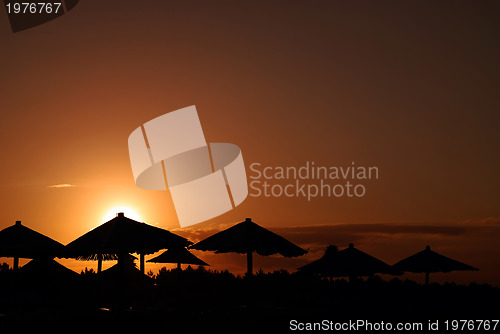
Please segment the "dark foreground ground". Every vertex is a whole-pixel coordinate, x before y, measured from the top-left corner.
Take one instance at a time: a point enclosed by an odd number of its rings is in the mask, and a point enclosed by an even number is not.
[[[394,329],[386,332],[401,333],[418,332],[426,334],[429,321],[439,321],[439,330],[433,333],[477,333],[481,332],[500,333],[500,324],[495,328],[469,330],[459,327],[452,332],[451,320],[491,320],[500,318],[500,289],[485,285],[460,286],[453,284],[423,286],[411,281],[396,279],[385,281],[376,277],[349,283],[344,280],[331,281],[317,277],[302,276],[281,271],[265,274],[259,273],[250,279],[237,277],[227,272],[215,272],[189,269],[182,272],[163,270],[151,278],[139,275],[137,271],[126,271],[126,279],[121,279],[116,271],[98,275],[91,273],[81,275],[25,274],[8,270],[0,271],[0,333],[39,333],[48,330],[52,332],[113,333],[327,333],[337,333],[334,327],[327,327],[326,323],[345,323],[363,320],[375,327],[351,327],[345,332],[356,333],[385,332],[375,329],[382,321],[396,326],[398,322],[423,323],[423,330],[401,331]],[[449,331],[445,331],[445,320],[449,321]],[[317,329],[315,331],[298,330],[301,328]]]

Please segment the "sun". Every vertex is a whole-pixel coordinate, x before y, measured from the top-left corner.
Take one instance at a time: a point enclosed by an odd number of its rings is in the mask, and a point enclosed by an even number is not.
[[[143,220],[142,219],[138,213],[133,208],[125,206],[119,206],[111,209],[104,215],[102,219],[103,223],[108,221],[116,217],[118,213],[123,212],[125,216],[126,217],[140,222]]]

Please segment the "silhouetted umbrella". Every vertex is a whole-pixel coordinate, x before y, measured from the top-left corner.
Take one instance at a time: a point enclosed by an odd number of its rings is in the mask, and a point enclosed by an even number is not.
[[[246,218],[246,220],[227,229],[217,233],[189,247],[191,248],[206,251],[214,251],[217,253],[224,253],[233,252],[243,254],[247,254],[247,274],[252,275],[252,253],[255,252],[260,255],[266,256],[278,253],[286,257],[294,257],[303,255],[308,252],[282,237],[266,229],[251,221],[251,218]]]
[[[120,312],[124,311],[133,305],[133,300],[142,296],[150,294],[154,292],[150,290],[144,290],[154,287],[154,280],[143,273],[138,269],[134,262],[136,258],[128,254],[121,257],[118,263],[103,271],[97,275],[98,281],[98,285],[101,303],[111,303],[111,307]]]
[[[388,274],[393,273],[393,269],[389,265],[378,259],[370,255],[355,248],[352,242],[347,248],[339,252],[335,246],[328,246],[323,257],[297,269],[301,272],[315,273],[330,277],[349,277],[350,280],[355,277],[364,276],[371,276],[377,273]]]
[[[14,269],[18,269],[19,262],[19,258],[27,258],[31,259],[40,258],[46,258],[61,257],[65,247],[60,243],[21,224],[21,221],[16,221],[15,225],[6,228],[0,231],[0,257],[14,257]]]
[[[21,268],[19,271],[25,274],[34,276],[60,280],[65,279],[76,279],[80,277],[80,275],[74,271],[62,265],[53,259],[33,259]]]
[[[400,261],[392,266],[395,270],[416,273],[426,273],[426,285],[429,285],[429,274],[437,272],[463,271],[467,270],[476,271],[480,269],[478,269],[463,263],[444,256],[431,250],[429,245],[424,248],[426,249]]]
[[[151,278],[146,275],[139,270],[134,262],[137,258],[127,253],[124,258],[124,262],[122,266],[116,264],[107,269],[102,271],[98,276],[103,279],[108,281],[115,282],[119,279],[123,278],[125,282],[133,283],[134,282],[150,282]]]
[[[201,265],[210,266],[208,264],[194,255],[185,248],[175,248],[167,250],[160,255],[149,260],[146,262],[161,263],[177,263],[177,268],[181,270],[181,264],[186,264]]]
[[[123,213],[118,213],[116,217],[94,229],[73,241],[66,246],[67,256],[81,260],[99,260],[98,271],[101,272],[102,260],[113,259],[118,259],[119,263],[125,254],[132,253],[136,253],[140,254],[141,272],[144,273],[144,255],[154,253],[162,249],[172,248],[186,247],[192,243],[186,239],[170,232],[164,229],[159,228],[127,218]]]
[[[338,250],[336,246],[330,244],[325,251],[324,255],[320,258],[297,269],[302,273],[317,274],[324,276],[331,277],[336,277],[335,258],[338,254]]]
[[[53,259],[47,258],[38,258],[32,260],[23,266],[18,270],[18,274],[16,278],[16,284],[19,295],[19,300],[27,301],[32,297],[36,295],[42,298],[59,298],[65,296],[64,298],[71,296],[73,298],[80,295],[82,284],[86,284],[82,277],[76,272],[67,268]]]

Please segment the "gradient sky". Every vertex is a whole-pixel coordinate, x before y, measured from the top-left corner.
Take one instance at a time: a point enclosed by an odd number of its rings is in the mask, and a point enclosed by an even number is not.
[[[292,269],[318,257],[330,242],[344,248],[350,241],[391,264],[430,245],[444,254],[481,268],[481,272],[448,277],[500,284],[498,267],[500,226],[500,154],[499,108],[500,6],[496,1],[399,2],[395,1],[214,1],[111,1],[84,0],[66,15],[40,26],[12,34],[5,11],[0,10],[0,133],[2,165],[0,229],[12,225],[16,220],[65,244],[102,223],[106,213],[122,206],[134,209],[143,221],[189,236],[193,240],[251,216],[255,222],[281,233],[312,252],[302,259],[261,259],[261,266],[270,270],[281,264]],[[235,210],[189,229],[180,231],[174,209],[167,192],[141,190],[135,186],[128,157],[127,138],[135,128],[161,114],[195,104],[208,142],[233,142],[241,148],[247,169],[253,161],[272,166],[300,166],[309,161],[328,166],[362,165],[379,167],[379,180],[367,182],[367,194],[362,198],[325,198],[319,199],[250,197]],[[244,271],[244,258],[196,253],[217,263],[212,267]],[[341,233],[332,225],[350,226]],[[426,230],[430,226],[440,226],[439,232]],[[49,187],[69,183],[72,187]]]

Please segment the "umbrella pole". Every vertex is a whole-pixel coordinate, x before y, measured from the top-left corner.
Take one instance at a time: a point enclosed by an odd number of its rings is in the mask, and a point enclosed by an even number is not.
[[[247,254],[247,274],[248,276],[252,276],[253,274],[253,266],[252,251],[248,251]]]
[[[181,264],[179,261],[177,264],[177,268],[180,272],[182,269],[181,268]]]
[[[18,270],[19,266],[19,257],[14,257],[13,264],[13,268],[14,270]]]
[[[426,272],[425,275],[425,287],[424,300],[425,314],[428,314],[430,307],[430,301],[429,282],[429,272]]]
[[[145,274],[145,256],[142,252],[140,255],[140,270],[142,274]]]
[[[98,254],[98,260],[97,273],[100,273],[102,270],[102,255],[100,254]]]

